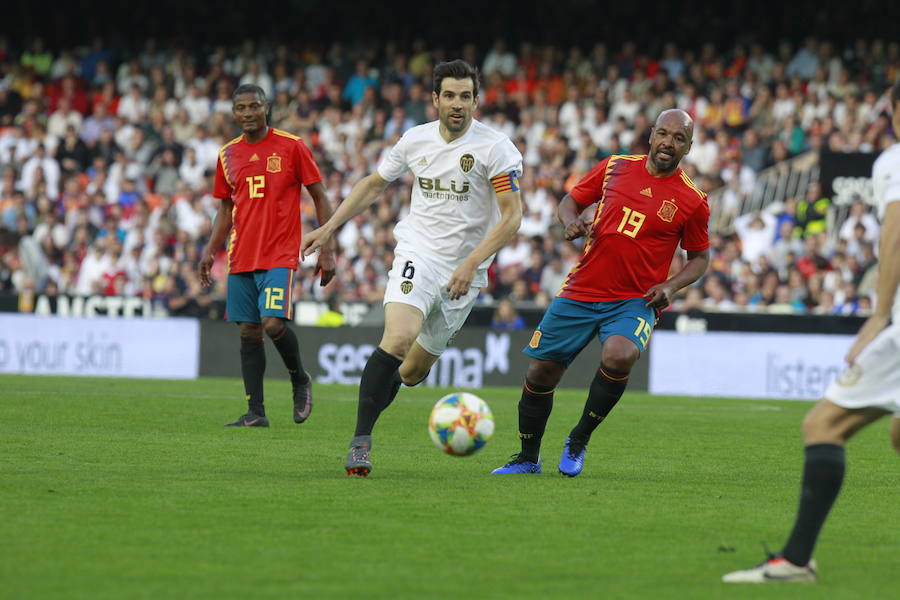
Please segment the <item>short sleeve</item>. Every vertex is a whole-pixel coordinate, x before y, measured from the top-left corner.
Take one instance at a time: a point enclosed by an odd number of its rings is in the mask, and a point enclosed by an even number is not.
[[[504,174],[513,175],[517,178],[521,177],[523,172],[522,159],[522,155],[508,137],[494,144],[489,153],[488,162],[488,174],[489,178]]]
[[[216,168],[214,186],[214,197],[220,199],[228,199],[232,198],[233,192],[233,187],[226,177],[223,165],[223,157],[220,151],[219,157],[216,163]]]
[[[520,187],[519,183],[523,170],[521,154],[509,138],[505,138],[492,146],[488,156],[487,170],[492,187],[497,195],[512,191],[519,191]]]
[[[296,140],[297,159],[295,165],[296,175],[303,185],[308,187],[316,183],[321,182],[323,178],[310,150],[302,140]]]
[[[602,194],[603,186],[603,180],[609,158],[601,161],[590,171],[570,190],[569,194],[579,206],[585,208],[599,201]]]
[[[883,214],[888,203],[900,201],[900,172],[893,170],[888,173],[887,180],[887,185],[883,196],[881,200],[881,214]]]
[[[408,168],[407,153],[409,135],[405,133],[384,157],[377,169],[379,176],[383,179],[388,182],[394,181],[404,174]]]
[[[708,224],[710,213],[708,202],[704,199],[688,218],[683,231],[681,245],[685,251],[702,251],[709,248]]]

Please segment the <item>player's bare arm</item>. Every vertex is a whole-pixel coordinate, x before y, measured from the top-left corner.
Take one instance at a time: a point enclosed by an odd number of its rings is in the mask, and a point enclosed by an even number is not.
[[[305,257],[324,245],[340,226],[370,206],[375,200],[388,186],[389,182],[383,179],[376,171],[361,180],[353,188],[348,196],[329,219],[321,226],[303,237],[301,245],[301,257]]]
[[[320,286],[325,286],[333,279],[335,272],[334,243],[330,243],[326,242],[321,246],[314,274],[320,274]],[[326,223],[333,215],[329,200],[326,195],[324,185],[319,182],[307,187],[314,203],[318,222],[320,224]]]
[[[649,299],[646,305],[661,310],[669,306],[674,295],[677,291],[695,282],[706,272],[709,261],[709,249],[701,251],[688,251],[686,264],[679,272],[666,281],[650,288],[643,296]]]
[[[210,270],[214,262],[215,254],[224,242],[232,226],[232,217],[234,205],[232,199],[221,199],[221,203],[214,222],[212,232],[208,243],[202,252],[201,259],[198,266],[200,281],[203,286],[207,287],[211,285]]]
[[[509,191],[497,195],[500,212],[500,220],[487,234],[485,238],[472,251],[453,273],[446,287],[450,300],[455,300],[468,293],[476,271],[479,265],[505,245],[519,229],[522,216],[521,195],[519,191]]]
[[[558,219],[565,228],[565,239],[570,241],[586,235],[590,232],[592,222],[584,220],[581,216],[583,210],[575,201],[570,194],[566,194],[559,204],[557,212]]]
[[[877,303],[874,314],[868,318],[860,330],[846,357],[848,363],[853,364],[860,353],[882,330],[890,324],[891,312],[895,299],[897,288],[900,283],[900,200],[887,204],[882,224],[879,254],[877,293]]]

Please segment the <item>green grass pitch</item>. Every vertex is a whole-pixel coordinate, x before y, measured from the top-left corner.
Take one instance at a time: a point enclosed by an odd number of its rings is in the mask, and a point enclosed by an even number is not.
[[[299,426],[291,422],[288,382],[267,381],[269,429],[223,429],[244,407],[240,380],[157,381],[1,376],[0,385],[0,599],[199,598],[887,598],[895,595],[900,551],[900,463],[890,446],[887,418],[862,432],[849,446],[847,478],[816,552],[822,579],[817,586],[738,586],[719,583],[721,574],[762,560],[761,539],[777,551],[788,533],[796,507],[802,455],[799,426],[808,403],[662,397],[629,392],[593,438],[582,477],[567,479],[555,472],[562,441],[579,414],[585,392],[559,391],[544,442],[544,474],[503,478],[488,473],[516,450],[516,389],[491,388],[478,392],[493,408],[497,427],[494,439],[477,455],[459,459],[439,453],[425,431],[430,407],[446,390],[404,389],[376,427],[370,478],[347,478],[342,467],[356,412],[356,388],[318,385],[311,421]]]

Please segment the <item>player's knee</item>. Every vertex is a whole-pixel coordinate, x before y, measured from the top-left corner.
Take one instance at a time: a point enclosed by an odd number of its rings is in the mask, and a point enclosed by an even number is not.
[[[895,427],[892,433],[891,439],[892,445],[895,451],[900,455],[900,428]]]
[[[401,371],[400,377],[403,384],[409,387],[415,386],[423,382],[428,376],[430,369],[424,370],[417,370],[419,369],[405,373]]]
[[[823,433],[826,428],[819,412],[815,408],[807,412],[802,423],[802,431],[805,444],[813,443],[823,436]]]
[[[556,387],[565,369],[563,365],[549,361],[545,361],[533,360],[529,365],[526,375],[527,380],[536,384],[549,387]]]
[[[268,336],[273,338],[280,334],[286,325],[279,319],[274,320],[268,320],[264,323],[263,327],[265,331]]]
[[[639,357],[639,352],[631,344],[631,348],[627,347],[604,348],[601,357],[601,361],[602,365],[611,370],[621,373],[629,373]]]
[[[405,358],[415,338],[403,335],[394,334],[390,335],[386,334],[382,339],[379,345],[384,351],[396,357]]]
[[[619,355],[617,356],[604,357],[602,360],[602,364],[609,369],[613,370],[620,373],[629,373],[635,361],[635,360],[628,357]]]
[[[604,344],[601,354],[601,361],[603,365],[609,369],[619,372],[626,373],[630,372],[634,364],[639,359],[640,354],[636,346],[629,339],[614,340],[615,335]]]
[[[263,331],[260,323],[243,322],[239,324],[240,336],[243,339],[257,339],[262,337]]]
[[[848,434],[841,425],[841,421],[833,414],[827,403],[820,402],[805,415],[802,426],[803,437],[805,445],[821,443],[845,443]]]

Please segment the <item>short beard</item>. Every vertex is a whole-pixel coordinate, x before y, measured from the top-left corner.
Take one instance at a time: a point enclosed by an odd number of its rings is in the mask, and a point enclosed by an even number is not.
[[[448,114],[448,116],[443,123],[446,129],[451,132],[455,133],[463,131],[471,120],[464,117],[459,127],[455,128],[452,123]]]
[[[659,160],[658,155],[651,155],[651,160],[656,168],[660,171],[667,171],[673,169],[677,166],[677,162],[675,161],[674,156],[671,160],[671,165],[667,166],[662,165]]]

